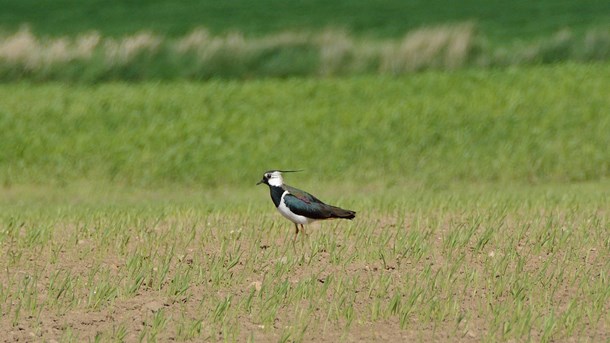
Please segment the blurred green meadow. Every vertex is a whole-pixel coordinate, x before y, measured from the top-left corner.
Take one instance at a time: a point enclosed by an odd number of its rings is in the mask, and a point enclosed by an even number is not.
[[[324,79],[295,78],[228,81],[79,85],[55,83],[17,83],[0,85],[0,243],[2,247],[0,282],[0,327],[11,340],[104,341],[187,341],[191,340],[266,341],[408,340],[507,341],[607,340],[610,324],[609,168],[610,164],[609,66],[604,63],[426,73],[397,77],[370,76]],[[265,169],[306,169],[286,177],[287,183],[308,190],[325,201],[358,211],[355,221],[335,221],[312,225],[294,244],[292,225],[276,213],[265,186],[254,186]]]
[[[470,0],[457,2],[444,0],[420,1],[378,0],[337,0],[333,1],[311,0],[292,2],[277,0],[262,0],[254,4],[248,0],[219,1],[203,1],[185,0],[178,2],[169,2],[160,0],[146,1],[86,1],[64,0],[49,2],[41,2],[30,0],[5,0],[0,15],[1,29],[14,31],[24,24],[29,24],[37,35],[63,36],[74,35],[93,30],[115,37],[129,35],[142,30],[150,30],[156,33],[177,36],[185,35],[196,27],[203,26],[209,28],[215,35],[233,31],[243,32],[248,36],[262,36],[284,31],[317,30],[322,27],[333,27],[347,30],[361,36],[371,36],[380,38],[401,37],[407,32],[422,27],[475,20],[494,42],[517,39],[528,40],[545,37],[565,28],[570,28],[578,33],[582,33],[593,27],[606,26],[610,23],[610,13],[606,2],[597,0],[545,0],[534,2],[522,0],[508,2],[496,0]]]
[[[516,1],[508,2],[473,0],[454,2],[444,0],[426,1],[326,1],[312,0],[287,3],[275,0],[267,0],[254,4],[243,0],[223,2],[203,1],[113,1],[109,2],[89,1],[85,3],[66,0],[33,4],[28,1],[6,1],[0,14],[0,81],[54,81],[88,83],[123,81],[246,79],[266,77],[321,77],[355,75],[402,75],[427,70],[451,70],[471,68],[491,68],[575,62],[586,63],[610,60],[610,12],[605,1]]]
[[[302,181],[359,185],[414,185],[438,187],[454,182],[499,183],[523,183],[593,181],[607,178],[610,170],[610,118],[609,114],[610,70],[608,64],[586,65],[567,64],[558,66],[485,71],[475,70],[447,73],[428,72],[407,77],[364,77],[319,80],[298,78],[283,80],[226,81],[128,84],[112,83],[91,86],[25,83],[0,85],[0,143],[0,182],[6,187],[21,184],[67,184],[79,179],[149,187],[175,184],[204,187],[243,187],[259,179],[262,172],[271,168],[308,170],[299,177]]]

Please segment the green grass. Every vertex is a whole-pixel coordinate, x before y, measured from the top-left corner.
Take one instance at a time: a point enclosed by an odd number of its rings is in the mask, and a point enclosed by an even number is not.
[[[72,0],[45,2],[12,0],[3,2],[3,10],[0,14],[1,29],[12,30],[27,22],[37,34],[52,35],[75,35],[84,31],[99,30],[105,35],[122,36],[142,30],[152,30],[158,33],[176,36],[190,32],[194,27],[203,26],[218,34],[233,30],[244,32],[249,36],[268,34],[286,30],[316,30],[322,27],[335,27],[344,28],[359,35],[382,37],[399,37],[417,27],[475,20],[495,43],[517,38],[525,40],[546,36],[567,27],[581,33],[593,26],[608,25],[610,16],[606,2],[598,0],[574,1],[570,0],[533,2],[522,0],[509,2],[499,1],[472,0],[456,2],[444,0],[428,1],[406,1],[394,0],[372,1],[327,1],[315,0],[288,2],[273,0],[259,1],[255,5],[249,1],[183,1],[179,2],[157,1],[95,1],[79,2]]]
[[[523,183],[591,181],[607,178],[610,173],[610,118],[609,114],[610,68],[608,64],[586,65],[565,64],[559,66],[486,71],[432,72],[406,77],[365,77],[317,80],[307,79],[241,81],[214,81],[203,83],[147,83],[135,85],[118,83],[95,86],[20,83],[0,85],[0,182],[6,187],[21,184],[68,184],[80,179],[149,187],[177,184],[216,187],[230,185],[248,186],[259,179],[262,171],[272,168],[308,170],[298,178],[307,183],[323,181],[354,185],[377,183],[388,187],[407,184],[438,188],[456,182],[519,182]]]
[[[608,234],[608,181],[569,185],[460,187],[434,191],[405,188],[339,195],[340,186],[317,191],[340,201],[341,205],[359,210],[354,222],[331,222],[311,226],[293,247],[292,226],[275,212],[265,189],[252,187],[228,194],[213,192],[213,201],[201,196],[210,190],[177,188],[146,193],[116,188],[109,197],[85,188],[18,190],[22,205],[5,195],[1,198],[0,242],[3,246],[0,268],[0,326],[15,338],[31,333],[44,340],[180,340],[327,340],[369,338],[372,332],[385,338],[515,340],[551,341],[577,339],[600,341],[608,338],[610,290],[610,244]]]

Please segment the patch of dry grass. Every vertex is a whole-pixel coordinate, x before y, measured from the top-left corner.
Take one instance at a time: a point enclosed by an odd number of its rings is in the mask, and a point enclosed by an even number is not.
[[[425,28],[408,33],[401,42],[386,49],[382,56],[380,72],[398,74],[432,68],[445,69],[454,69],[462,67],[473,62],[473,55],[477,47],[477,38],[474,24],[469,23],[459,25]]]
[[[369,73],[400,74],[429,69],[449,70],[472,66],[516,65],[574,60],[582,61],[607,60],[610,56],[610,35],[606,29],[591,30],[582,37],[565,30],[549,38],[525,45],[510,42],[497,48],[489,47],[472,22],[459,24],[425,27],[409,32],[401,40],[377,40],[353,37],[345,31],[328,29],[317,32],[285,32],[262,37],[247,37],[238,31],[219,36],[213,35],[203,28],[196,29],[183,37],[170,38],[148,32],[141,32],[121,38],[104,37],[94,31],[74,37],[36,37],[26,26],[13,34],[0,36],[0,79],[9,80],[28,78],[41,80],[54,79],[89,81],[109,79],[188,78],[312,75],[339,75]]]

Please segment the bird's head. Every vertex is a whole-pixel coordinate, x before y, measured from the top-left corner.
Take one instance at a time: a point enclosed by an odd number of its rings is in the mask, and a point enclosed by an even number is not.
[[[282,173],[293,172],[297,172],[301,170],[292,171],[294,170],[287,170],[283,171],[277,170],[272,170],[264,173],[262,179],[256,184],[258,185],[262,183],[266,184],[270,186],[281,187],[283,184],[283,180]]]

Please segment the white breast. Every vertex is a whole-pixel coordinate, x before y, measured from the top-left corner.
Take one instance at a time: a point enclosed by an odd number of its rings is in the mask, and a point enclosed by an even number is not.
[[[290,210],[286,205],[284,201],[284,197],[289,193],[288,191],[284,191],[281,198],[279,206],[277,208],[280,213],[285,217],[291,221],[298,224],[308,224],[314,221],[314,219],[311,219],[294,213],[290,211]]]

